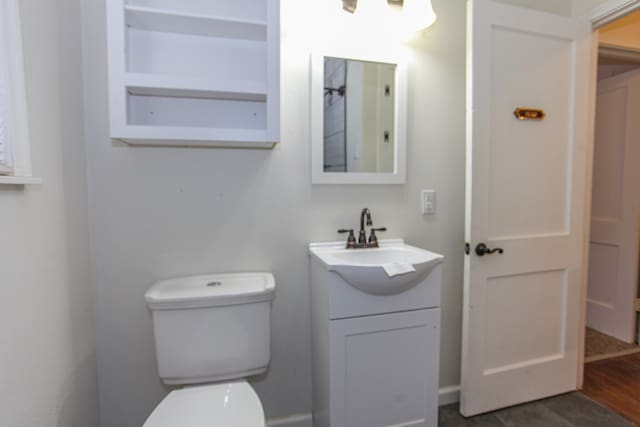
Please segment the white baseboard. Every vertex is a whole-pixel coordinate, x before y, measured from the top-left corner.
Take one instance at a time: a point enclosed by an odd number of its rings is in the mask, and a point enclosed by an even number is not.
[[[313,427],[313,421],[312,414],[299,414],[286,417],[267,420],[267,427]]]
[[[598,355],[585,358],[585,363],[588,363],[613,358],[620,357],[633,354],[640,352],[640,347],[624,350],[618,352],[601,355]]]
[[[299,414],[286,417],[267,420],[267,427],[313,427],[313,419],[312,414]],[[460,386],[457,385],[453,386],[444,387],[439,390],[439,406],[442,406],[459,402]]]
[[[443,406],[459,402],[460,398],[460,389],[461,389],[460,385],[450,386],[444,387],[439,389],[439,406]]]

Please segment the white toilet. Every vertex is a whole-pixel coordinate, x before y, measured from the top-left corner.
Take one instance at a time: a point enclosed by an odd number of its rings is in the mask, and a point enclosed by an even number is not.
[[[149,289],[145,296],[148,307],[152,310],[159,375],[165,384],[186,386],[171,392],[152,412],[143,427],[265,427],[265,418],[261,403],[257,395],[244,378],[264,372],[270,360],[270,307],[275,291],[274,277],[267,273],[247,273],[243,274],[222,274],[181,278],[158,282]]]

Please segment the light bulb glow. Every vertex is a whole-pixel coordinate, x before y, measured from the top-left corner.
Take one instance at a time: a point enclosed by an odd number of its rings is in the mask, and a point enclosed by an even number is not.
[[[435,22],[437,17],[432,6],[431,0],[404,0],[403,7],[391,7],[387,0],[358,0],[356,9],[351,19],[361,27],[379,31],[382,29],[396,30],[402,32],[403,36],[423,30],[430,26]],[[342,10],[342,0],[338,0],[339,5]]]
[[[379,22],[384,20],[386,16],[390,11],[390,9],[386,0],[359,0],[355,13],[361,19],[370,20],[374,22]]]
[[[434,23],[437,17],[434,11],[430,0],[404,0],[404,5],[402,13],[403,15],[403,20],[405,24],[410,31],[418,31],[426,29]]]

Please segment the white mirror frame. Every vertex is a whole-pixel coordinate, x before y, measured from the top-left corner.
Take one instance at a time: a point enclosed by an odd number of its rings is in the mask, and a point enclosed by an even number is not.
[[[312,184],[406,184],[406,143],[407,91],[407,65],[397,57],[392,55],[367,54],[366,57],[348,53],[331,51],[313,54],[311,60],[311,102]],[[324,172],[324,65],[325,57],[343,58],[349,60],[385,63],[396,65],[395,82],[396,87],[395,108],[395,134],[394,173],[368,173]]]

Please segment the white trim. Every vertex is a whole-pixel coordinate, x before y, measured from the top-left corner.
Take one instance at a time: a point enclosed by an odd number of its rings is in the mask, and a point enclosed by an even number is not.
[[[578,370],[576,380],[576,389],[581,389],[584,382],[585,342],[587,319],[587,305],[589,258],[591,227],[591,216],[593,165],[594,159],[596,105],[597,99],[599,36],[597,31],[591,31],[591,65],[588,100],[589,118],[585,125],[588,130],[584,149],[586,154],[586,164],[584,177],[585,185],[583,208],[584,208],[583,229],[584,237],[581,258],[581,267],[580,280],[581,284],[580,297],[580,316],[578,336]]]
[[[313,427],[313,419],[312,414],[299,414],[286,417],[278,418],[267,420],[267,427]]]
[[[11,156],[11,166],[16,177],[31,177],[32,173],[31,168],[27,105],[24,66],[23,49],[19,0],[3,0],[1,4],[2,8],[0,15],[0,31],[4,32],[7,54],[2,60],[8,63],[8,79],[10,87],[9,100],[10,109],[9,126],[9,138],[8,143]]]
[[[443,406],[460,402],[460,395],[461,385],[454,385],[440,388],[438,393],[439,397],[439,406]]]
[[[621,357],[638,353],[640,353],[640,347],[628,349],[613,353],[598,355],[592,356],[585,359],[585,363],[589,363],[618,357]]]
[[[593,9],[590,14],[590,20],[592,23],[594,29],[599,28],[616,20],[640,8],[640,0],[612,0]]]
[[[598,55],[602,58],[606,58],[615,59],[640,63],[640,49],[636,49],[617,46],[605,44],[600,44],[598,51]]]
[[[0,185],[35,185],[42,184],[42,179],[35,177],[27,177],[5,176],[0,176]]]
[[[587,154],[586,163],[584,209],[584,219],[583,223],[585,236],[582,257],[582,265],[581,280],[582,284],[580,314],[581,319],[579,332],[577,389],[581,389],[584,382],[585,347],[584,343],[586,326],[587,291],[590,232],[593,167],[593,156],[595,132],[595,118],[599,38],[597,29],[622,17],[640,8],[640,0],[612,0],[593,9],[590,14],[590,20],[594,30],[591,41],[592,47],[591,70],[589,102],[589,121],[585,124],[588,128],[588,136],[584,149]]]

